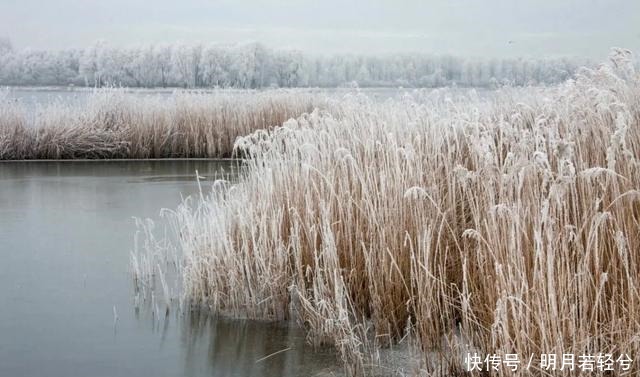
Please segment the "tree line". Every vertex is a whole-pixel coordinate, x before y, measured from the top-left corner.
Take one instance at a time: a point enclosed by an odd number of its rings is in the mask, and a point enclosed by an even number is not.
[[[338,87],[355,83],[362,87],[384,86],[391,87],[428,87],[459,86],[489,87],[506,84],[518,86],[533,84],[554,84],[565,80],[587,62],[566,58],[540,59],[505,58],[475,59],[444,55],[410,54],[366,55],[351,54],[331,55],[316,55],[294,50],[284,50],[268,48],[258,42],[234,45],[181,43],[148,45],[139,47],[114,47],[103,41],[98,41],[83,49],[48,50],[14,49],[9,41],[0,39],[0,85],[74,85],[95,87],[110,86],[143,87],[177,87],[196,88],[219,87],[247,88],[284,87]]]

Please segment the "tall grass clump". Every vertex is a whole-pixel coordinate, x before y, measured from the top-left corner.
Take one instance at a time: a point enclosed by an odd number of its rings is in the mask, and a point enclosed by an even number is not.
[[[322,106],[320,100],[311,94],[282,90],[262,92],[242,91],[219,91],[211,93],[178,92],[167,97],[135,95],[119,89],[98,90],[89,96],[83,106],[60,103],[55,103],[39,108],[33,114],[15,101],[0,98],[0,160],[33,159],[77,159],[213,158],[230,156],[236,137],[281,124],[288,119],[309,111],[314,107]]]
[[[516,99],[500,93],[489,100],[452,101],[444,94],[376,103],[358,96],[328,105],[332,112],[313,111],[270,131],[259,131],[238,140],[236,148],[251,157],[243,182],[227,190],[214,190],[208,198],[188,200],[171,215],[179,238],[182,283],[186,300],[221,314],[260,319],[294,319],[304,324],[312,341],[337,347],[351,374],[364,374],[378,348],[395,344],[409,332],[425,355],[421,372],[444,376],[463,371],[462,355],[470,350],[486,354],[518,354],[525,365],[530,354],[636,354],[640,345],[640,77],[634,72],[626,51],[618,50],[611,62],[593,70],[584,69],[562,86]],[[546,375],[534,361],[528,374]],[[509,368],[502,368],[493,375],[512,375]]]

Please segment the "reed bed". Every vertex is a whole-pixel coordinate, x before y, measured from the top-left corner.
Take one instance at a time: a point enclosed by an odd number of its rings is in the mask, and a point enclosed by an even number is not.
[[[506,92],[486,100],[474,99],[464,104],[448,99],[446,93],[375,104],[359,95],[329,104],[332,113],[316,110],[269,131],[259,131],[238,140],[235,149],[252,157],[242,183],[223,190],[224,181],[218,181],[209,196],[189,199],[169,216],[178,235],[179,257],[172,259],[180,272],[184,300],[229,316],[274,320],[289,319],[303,323],[312,342],[336,346],[351,375],[370,374],[378,350],[412,336],[423,357],[416,374],[449,375],[465,373],[464,353],[518,354],[524,368],[530,355],[553,354],[595,355],[602,353],[637,355],[640,345],[640,77],[634,71],[626,51],[618,51],[610,63],[593,70],[585,69],[559,87],[515,99]],[[534,361],[526,375],[577,375],[579,369],[549,372]],[[521,375],[503,367],[490,375]],[[637,364],[627,373],[638,373]]]
[[[121,89],[98,90],[90,95],[82,106],[58,102],[41,107],[31,112],[19,103],[0,96],[0,160],[45,159],[99,159],[196,158],[211,158],[230,157],[235,139],[259,129],[272,127],[323,104],[320,99],[308,93],[280,90],[262,92],[246,91],[222,91],[210,93],[178,92],[166,97],[128,93]]]

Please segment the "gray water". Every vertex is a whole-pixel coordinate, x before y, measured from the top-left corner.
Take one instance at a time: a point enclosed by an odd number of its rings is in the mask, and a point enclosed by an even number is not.
[[[161,208],[175,208],[184,196],[199,193],[194,171],[205,177],[201,187],[206,190],[216,175],[224,172],[233,180],[238,170],[237,163],[226,161],[184,161],[28,162],[0,162],[0,376],[90,376],[94,377],[137,376],[298,376],[325,375],[340,369],[333,353],[310,348],[305,342],[303,331],[292,325],[216,319],[204,314],[182,315],[176,312],[161,321],[155,320],[152,311],[136,310],[133,301],[133,286],[129,268],[129,258],[135,230],[133,216],[154,218],[162,225],[158,215]],[[261,361],[263,357],[284,349],[289,349]]]
[[[38,105],[46,105],[54,103],[58,103],[74,105],[81,105],[85,103],[86,99],[91,92],[89,91],[82,91],[59,89],[43,89],[45,88],[35,89],[7,88],[5,94],[6,100],[23,104],[28,110],[34,111]]]
[[[14,87],[4,88],[4,93],[0,92],[0,105],[2,105],[3,96],[5,101],[20,103],[30,113],[35,114],[39,110],[53,104],[76,107],[85,105],[90,97],[96,91],[90,88],[63,88],[55,87],[51,88],[39,87],[30,88]],[[142,97],[169,97],[173,92],[173,90],[119,89],[127,93]]]

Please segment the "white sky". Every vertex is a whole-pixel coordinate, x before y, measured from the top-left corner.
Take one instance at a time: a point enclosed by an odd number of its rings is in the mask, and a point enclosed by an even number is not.
[[[606,56],[611,46],[627,47],[640,54],[640,0],[491,0],[361,1],[226,0],[218,1],[192,0],[173,1],[165,0],[0,0],[0,36],[9,37],[17,48],[48,48],[83,47],[98,39],[108,40],[112,45],[136,45],[160,42],[235,42],[260,41],[271,47],[293,48],[320,53],[332,52],[387,53],[410,51],[480,56],[547,56],[568,55],[600,58]]]

